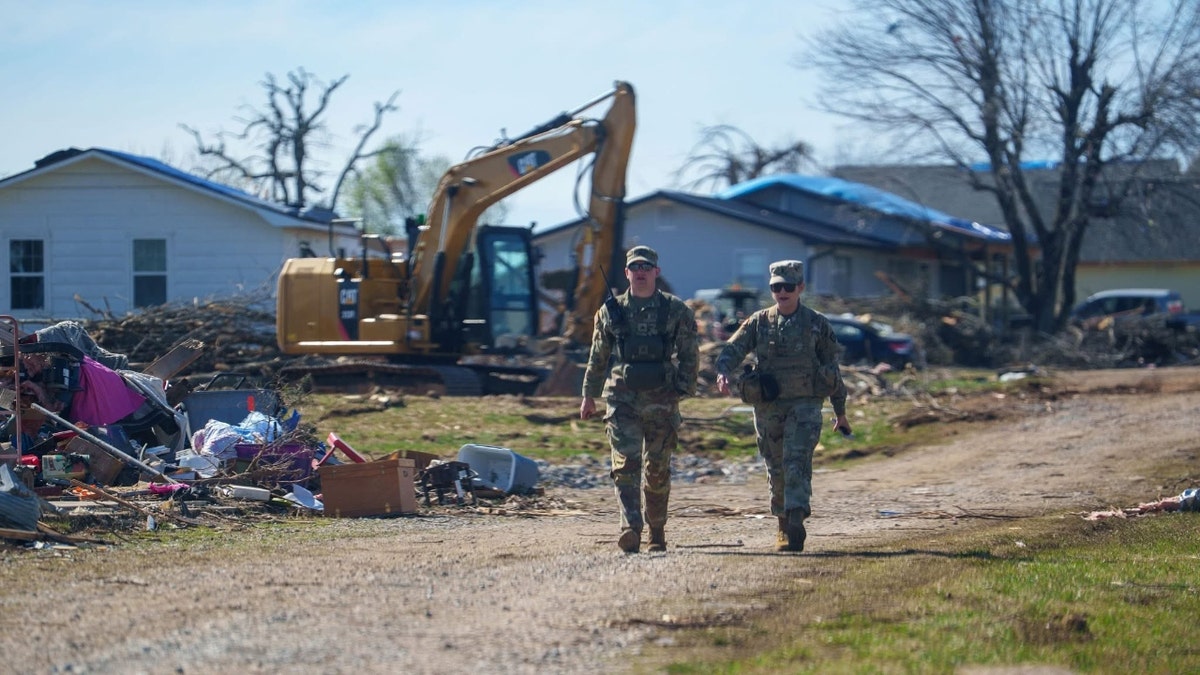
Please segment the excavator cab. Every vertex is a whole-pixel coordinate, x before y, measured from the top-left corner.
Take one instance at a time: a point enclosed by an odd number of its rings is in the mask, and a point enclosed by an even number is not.
[[[280,297],[304,299],[279,303],[276,327],[290,353],[357,354],[391,355],[395,361],[418,360],[456,360],[459,356],[491,353],[512,354],[526,345],[524,338],[534,334],[537,316],[533,251],[529,228],[484,225],[477,228],[474,248],[465,251],[457,265],[447,296],[423,313],[410,313],[405,301],[411,284],[405,260],[389,251],[381,240],[364,237],[363,256],[352,258],[299,258],[287,260],[280,278]]]
[[[499,226],[481,226],[477,233],[475,252],[465,254],[474,258],[458,266],[460,270],[468,271],[467,277],[452,284],[450,297],[455,299],[446,307],[447,329],[461,335],[460,351],[510,355],[526,350],[528,337],[535,334],[537,318],[534,260],[530,232],[527,228]],[[455,317],[455,307],[465,307],[462,317]],[[448,333],[445,338],[449,343],[455,340]]]

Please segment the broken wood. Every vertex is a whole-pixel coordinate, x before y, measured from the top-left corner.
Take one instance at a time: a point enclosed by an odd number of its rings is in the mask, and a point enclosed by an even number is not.
[[[164,511],[153,512],[110,492],[96,486],[81,482],[75,479],[69,479],[73,486],[81,487],[97,493],[107,500],[113,501],[120,505],[133,510],[142,515],[147,516],[162,516],[180,523],[191,526],[197,526],[203,524],[198,521],[186,518]]]
[[[39,532],[47,538],[64,543],[74,544],[85,543],[91,543],[109,545],[113,544],[109,541],[60,533],[45,523],[38,521],[37,525]]]
[[[0,538],[9,539],[13,539],[30,541],[42,539],[44,535],[40,532],[14,529],[8,528],[0,528]]]
[[[194,339],[187,339],[182,343],[173,347],[170,351],[161,356],[143,370],[143,373],[166,381],[200,358],[205,346],[204,342]]]

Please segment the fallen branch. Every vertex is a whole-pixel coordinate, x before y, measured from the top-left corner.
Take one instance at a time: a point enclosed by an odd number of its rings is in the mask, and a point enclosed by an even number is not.
[[[84,488],[97,493],[101,495],[104,499],[113,501],[127,508],[131,509],[144,516],[163,516],[180,523],[191,526],[198,526],[203,524],[198,521],[182,517],[166,511],[153,512],[123,498],[115,494],[102,489],[96,486],[87,484],[72,478],[70,481],[72,485]]]

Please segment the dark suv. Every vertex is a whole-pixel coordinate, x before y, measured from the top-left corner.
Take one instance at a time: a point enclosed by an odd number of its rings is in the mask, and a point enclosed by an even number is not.
[[[1073,310],[1071,316],[1072,322],[1085,327],[1093,327],[1106,317],[1112,317],[1116,320],[1160,314],[1176,315],[1184,313],[1184,305],[1181,296],[1178,292],[1167,289],[1137,289],[1132,288],[1107,290],[1091,295]]]

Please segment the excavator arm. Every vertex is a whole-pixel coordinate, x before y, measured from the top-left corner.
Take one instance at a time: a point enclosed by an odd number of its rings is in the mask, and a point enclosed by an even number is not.
[[[507,141],[449,169],[440,181],[428,211],[426,225],[414,247],[411,260],[412,312],[434,315],[446,299],[464,252],[469,249],[479,216],[491,205],[586,155],[594,153],[589,214],[576,248],[577,278],[572,314],[569,318],[568,335],[577,341],[590,340],[592,317],[604,299],[608,283],[600,269],[606,265],[612,270],[622,236],[626,173],[636,123],[633,87],[626,82],[616,82],[613,90],[515,140]],[[580,113],[611,98],[612,103],[603,120],[580,117]]]
[[[627,169],[636,123],[633,91],[625,84],[626,96],[615,101],[603,124],[607,131],[605,146],[598,150],[594,159],[588,217],[576,242],[575,257],[577,268],[574,294],[565,321],[565,336],[578,345],[590,344],[596,312],[604,302],[608,289],[617,284],[607,275],[619,275],[624,266],[621,247],[624,237],[624,213]]]

